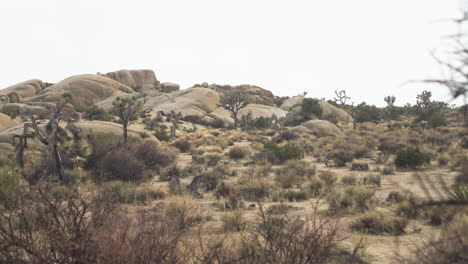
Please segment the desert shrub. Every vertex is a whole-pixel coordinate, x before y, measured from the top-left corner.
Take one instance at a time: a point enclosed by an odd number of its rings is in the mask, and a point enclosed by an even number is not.
[[[174,142],[172,145],[178,149],[182,152],[189,152],[191,148],[191,142],[186,138],[182,139],[180,139]]]
[[[111,150],[117,148],[120,142],[122,141],[121,136],[109,133],[97,133],[91,134],[88,138],[88,142],[90,150],[90,154],[86,158],[85,165],[84,163],[84,168],[89,170],[97,168],[100,160]]]
[[[351,165],[351,170],[356,171],[368,171],[369,169],[369,164],[367,163],[357,162],[353,162]]]
[[[446,225],[447,224],[451,222],[457,215],[458,213],[463,214],[463,209],[458,206],[438,206],[431,208],[428,213],[429,223],[430,224],[436,226]]]
[[[461,185],[456,185],[452,186],[450,191],[449,194],[449,199],[454,202],[458,203],[467,204],[468,202],[468,185],[466,184],[459,184]]]
[[[378,150],[382,152],[384,155],[388,156],[394,154],[399,150],[404,147],[404,145],[401,141],[401,138],[392,136],[386,136],[381,138],[380,139],[380,143],[378,146]]]
[[[273,125],[273,120],[271,119],[273,118],[260,116],[260,117],[254,119],[250,122],[250,126],[257,129],[264,129],[271,128]]]
[[[408,199],[408,196],[397,191],[391,191],[388,195],[386,199],[387,202],[394,203],[400,203]]]
[[[401,149],[396,153],[396,157],[394,162],[397,167],[404,168],[415,168],[419,167],[424,164],[430,162],[430,155],[419,150],[419,148],[413,147],[405,147]]]
[[[354,158],[354,153],[348,148],[337,148],[333,147],[333,149],[326,152],[325,156],[327,160],[331,160],[334,161],[335,165],[339,167],[345,166],[347,162],[351,162]]]
[[[280,146],[273,141],[269,141],[264,143],[264,147],[266,151],[267,151],[271,154],[269,160],[270,158],[270,162],[275,163],[282,163],[288,160],[297,159],[302,159],[304,155],[303,150],[297,145],[293,143],[288,143],[284,145]]]
[[[272,171],[272,165],[268,163],[267,163],[263,165],[251,165],[247,168],[246,173],[250,179],[258,178],[262,178],[267,177],[269,176],[271,171]]]
[[[8,167],[0,168],[0,207],[12,208],[15,207],[18,198],[19,184],[19,176],[17,172],[12,168]]]
[[[184,168],[182,168],[176,165],[174,165],[165,169],[161,175],[160,176],[160,180],[165,181],[170,181],[173,177],[178,178],[183,178],[187,176],[187,174]]]
[[[333,215],[338,215],[346,213],[360,213],[365,212],[375,207],[376,203],[375,194],[374,190],[359,187],[351,186],[343,189],[330,194],[326,197],[329,204],[328,214]]]
[[[343,184],[348,185],[356,185],[357,183],[357,179],[355,175],[350,175],[348,176],[343,176],[341,180]]]
[[[292,190],[288,190],[288,191],[281,193],[280,196],[284,199],[290,202],[297,202],[307,200],[309,197],[308,192],[304,190],[297,190],[299,191]]]
[[[428,210],[423,205],[423,201],[413,196],[410,196],[410,197],[399,204],[396,210],[397,214],[397,215],[411,219],[422,219],[427,218],[428,214]]]
[[[142,131],[138,133],[142,139],[145,139],[149,137],[149,134],[147,132],[143,131]]]
[[[139,160],[143,162],[147,168],[165,167],[171,164],[175,161],[177,154],[169,149],[164,149],[159,146],[153,141],[144,141],[144,142],[136,146],[135,153],[135,157]]]
[[[221,159],[222,159],[222,155],[218,154],[207,154],[205,157],[207,166],[212,167],[216,166]]]
[[[198,225],[207,220],[209,217],[203,213],[203,212],[193,201],[183,197],[175,197],[161,203],[161,205],[164,209],[165,213],[169,219],[172,219],[174,225],[180,230],[186,230]]]
[[[411,257],[406,259],[400,259],[400,263],[428,264],[451,263],[465,263],[468,259],[468,216],[462,214],[452,221],[452,223],[444,227],[440,236],[425,243],[412,252]]]
[[[300,137],[297,133],[292,131],[287,130],[285,131],[280,132],[276,138],[276,141],[279,142],[286,141],[290,141],[298,139]]]
[[[238,232],[243,231],[245,230],[247,226],[247,222],[244,218],[244,211],[241,209],[235,209],[237,210],[223,214],[220,218],[220,219],[222,223],[223,230],[226,232]]]
[[[266,211],[267,214],[271,214],[275,215],[282,214],[287,214],[289,210],[293,209],[294,207],[291,206],[284,203],[278,203],[280,204],[275,204],[268,207]]]
[[[274,189],[273,184],[267,180],[263,179],[255,179],[239,186],[239,191],[244,199],[251,201],[259,201],[264,199],[270,196],[270,195]]]
[[[192,162],[195,164],[205,164],[206,160],[205,156],[203,155],[192,155]]]
[[[334,187],[337,181],[337,177],[336,177],[335,173],[334,173],[330,171],[322,171],[319,173],[319,177],[323,182],[328,190],[332,190]]]
[[[386,164],[382,170],[382,174],[385,175],[391,175],[395,174],[395,168],[393,164]]]
[[[314,116],[319,119],[322,117],[323,111],[323,110],[318,100],[310,98],[305,98],[302,100],[301,107],[302,113],[309,118],[313,115]]]
[[[215,192],[215,196],[218,200],[218,204],[223,210],[228,209],[235,209],[242,208],[243,206],[243,200],[240,194],[236,189],[229,185],[223,182],[217,187],[217,188]]]
[[[132,183],[121,182],[117,181],[115,181],[104,184],[101,191],[105,196],[111,199],[120,203],[130,203],[145,204],[149,201],[159,199],[163,199],[167,196],[163,191],[159,190],[151,189],[147,187],[139,187]]]
[[[439,165],[442,166],[444,166],[448,165],[449,161],[450,158],[446,155],[440,155],[437,160]]]
[[[154,135],[158,140],[163,141],[169,141],[171,137],[170,136],[168,133],[166,128],[164,127],[160,127],[155,129]]]
[[[232,148],[231,148],[228,153],[228,154],[230,158],[235,160],[239,160],[243,159],[249,155],[250,151],[251,150],[247,147],[241,147],[237,146]]]
[[[93,106],[84,110],[83,114],[83,118],[89,120],[93,120],[110,121],[112,118],[110,114],[106,111],[103,109],[97,107],[97,106]]]
[[[325,183],[320,179],[316,177],[313,177],[310,182],[309,186],[308,186],[311,197],[316,197],[325,193],[326,192],[325,187]]]
[[[381,176],[379,175],[369,175],[371,176],[366,176],[362,177],[361,182],[364,185],[376,185],[378,187],[382,186],[381,185]]]
[[[407,219],[399,217],[392,217],[384,216],[381,214],[373,212],[374,213],[367,213],[361,216],[352,223],[350,227],[352,230],[364,233],[376,235],[382,234],[386,234],[399,235],[403,234],[408,223]]]
[[[217,118],[213,118],[215,119],[211,120],[209,123],[205,124],[214,128],[224,128],[226,126],[225,122],[221,119]]]
[[[457,176],[456,181],[457,184],[468,184],[468,160],[465,159],[465,160],[461,166],[462,166],[461,169],[460,174]]]
[[[368,122],[379,122],[383,115],[382,111],[380,109],[373,105],[368,105],[364,102],[361,103],[355,107],[354,112],[355,112],[354,117],[355,121],[359,123]]]
[[[316,166],[308,166],[308,164],[302,161],[291,160],[287,162],[286,167],[278,169],[274,172],[276,173],[275,180],[282,188],[290,188],[296,185],[300,186],[306,179],[312,177],[316,172]]]
[[[96,179],[100,181],[107,180],[137,181],[143,179],[143,175],[144,163],[138,160],[128,149],[122,148],[117,148],[119,149],[114,149],[107,153],[99,162],[98,166],[99,170],[96,174]]]

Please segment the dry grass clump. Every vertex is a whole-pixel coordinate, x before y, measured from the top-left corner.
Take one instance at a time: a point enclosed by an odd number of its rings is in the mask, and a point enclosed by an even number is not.
[[[174,165],[167,168],[163,171],[159,177],[161,181],[169,181],[173,178],[183,178],[187,176],[188,176],[186,170],[176,165]]]
[[[333,215],[339,215],[347,213],[353,214],[354,213],[360,213],[365,212],[375,207],[377,203],[375,196],[375,190],[359,187],[354,186],[350,186],[330,194],[326,197],[329,204],[328,214]]]
[[[251,152],[251,150],[247,147],[235,146],[229,150],[228,155],[231,159],[236,160],[240,160],[246,158]]]
[[[320,179],[316,177],[314,177],[310,180],[310,184],[308,186],[309,193],[311,197],[316,197],[325,194],[329,189],[324,187],[326,187],[326,186],[324,182]]]
[[[206,156],[205,154],[206,165],[210,167],[215,167],[218,163],[218,162],[222,160],[223,156],[219,154],[207,154]]]
[[[107,197],[120,203],[130,203],[145,204],[149,201],[159,199],[164,199],[167,195],[164,191],[157,189],[153,189],[149,187],[139,187],[132,183],[116,181],[104,183],[100,191]]]
[[[164,212],[169,219],[172,219],[173,224],[177,226],[178,230],[186,230],[200,224],[207,220],[211,218],[204,213],[203,213],[202,209],[191,200],[187,198],[183,197],[179,197],[175,196],[162,202],[158,205]]]
[[[369,169],[369,165],[368,163],[358,162],[353,162],[351,165],[351,170],[354,171],[368,171]]]
[[[423,205],[423,201],[417,197],[411,196],[406,200],[405,200],[399,204],[396,210],[397,211],[397,215],[411,219],[422,219],[427,218],[428,214],[428,210]]]
[[[378,187],[381,187],[381,176],[379,175],[369,175],[371,176],[366,176],[362,177],[361,182],[361,184],[366,185],[374,185]]]
[[[282,201],[285,200],[291,202],[298,202],[306,200],[309,198],[309,193],[306,191],[308,190],[287,190],[289,191],[282,192],[279,194]]]
[[[219,218],[222,222],[222,227],[225,232],[240,232],[245,230],[247,226],[247,222],[244,218],[244,213],[243,209],[237,209],[230,212],[225,213]]]
[[[356,185],[358,183],[357,178],[355,175],[347,175],[349,176],[344,176],[341,178],[341,182],[345,185]]]
[[[180,139],[174,142],[172,145],[178,149],[182,152],[189,152],[191,149],[191,141],[186,138],[182,138],[184,139]]]
[[[261,178],[262,179],[255,179],[242,184],[238,187],[239,191],[243,198],[249,201],[261,201],[269,197],[275,189],[274,184],[269,181],[269,180]]]
[[[335,185],[337,181],[337,177],[336,177],[335,173],[334,173],[330,171],[321,171],[319,174],[319,178],[322,180],[325,185],[325,186],[329,191],[334,189]]]
[[[239,191],[233,187],[223,182],[217,187],[214,194],[217,199],[217,204],[222,210],[243,208],[244,204],[243,199]]]
[[[367,213],[361,216],[353,222],[350,226],[352,230],[364,233],[376,235],[382,234],[386,234],[399,235],[403,234],[408,223],[407,219],[399,217],[390,217],[374,212],[370,212],[372,213]]]
[[[288,161],[285,167],[275,170],[276,177],[275,175],[275,180],[281,187],[285,189],[290,188],[294,186],[300,186],[307,178],[311,178],[316,172],[315,166],[311,167],[307,165],[304,161]]]
[[[271,214],[275,215],[282,214],[286,214],[292,209],[294,209],[294,207],[289,205],[285,203],[278,203],[280,204],[275,204],[268,207],[266,211],[267,214]]]
[[[400,203],[406,200],[408,200],[409,196],[408,194],[404,194],[400,192],[396,191],[391,191],[388,195],[386,199],[387,202],[392,203]]]

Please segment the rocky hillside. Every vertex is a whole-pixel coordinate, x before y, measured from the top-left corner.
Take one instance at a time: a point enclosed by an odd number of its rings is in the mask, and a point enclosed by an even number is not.
[[[12,134],[18,132],[22,126],[22,120],[16,117],[21,109],[26,108],[41,119],[47,119],[50,113],[49,109],[55,106],[65,92],[72,94],[72,100],[65,107],[65,112],[78,123],[86,122],[86,128],[92,124],[97,128],[117,132],[116,123],[102,121],[93,123],[85,120],[84,112],[93,107],[105,110],[110,110],[116,97],[137,96],[142,103],[144,112],[147,117],[166,116],[175,113],[180,115],[180,119],[192,122],[181,127],[188,128],[193,127],[194,123],[208,124],[212,122],[221,120],[226,127],[234,124],[234,120],[229,112],[221,106],[220,99],[224,93],[233,89],[246,91],[250,99],[250,103],[239,112],[239,118],[246,116],[253,120],[260,118],[277,118],[283,121],[285,125],[303,133],[328,134],[340,135],[340,130],[335,124],[342,123],[350,123],[351,117],[344,111],[326,102],[320,102],[323,112],[322,119],[332,120],[334,124],[325,120],[318,122],[307,122],[312,119],[320,119],[315,116],[305,116],[300,106],[305,97],[299,96],[288,98],[275,96],[271,91],[254,85],[239,85],[235,86],[203,83],[181,90],[178,84],[171,82],[160,82],[153,70],[120,70],[115,72],[77,75],[69,77],[57,83],[51,83],[37,79],[22,82],[0,90],[0,142],[9,143]],[[142,126],[135,126],[135,133],[143,131]]]

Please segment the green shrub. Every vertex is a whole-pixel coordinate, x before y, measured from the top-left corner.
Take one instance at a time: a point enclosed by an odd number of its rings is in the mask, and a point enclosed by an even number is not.
[[[273,141],[269,141],[264,144],[265,151],[266,150],[272,154],[270,157],[270,162],[275,163],[282,163],[288,160],[297,159],[301,159],[304,157],[304,153],[301,147],[293,143],[288,143],[284,145],[281,146],[276,143]]]
[[[160,179],[163,181],[170,181],[173,177],[178,178],[183,178],[187,176],[185,169],[178,167],[180,166],[174,165],[169,167],[160,175]]]
[[[378,235],[382,234],[386,234],[399,235],[403,234],[408,223],[408,220],[400,217],[389,217],[375,212],[373,213],[367,213],[361,216],[352,223],[350,227],[352,230],[368,234]]]
[[[301,105],[302,113],[310,119],[312,115],[319,119],[322,117],[323,111],[323,110],[318,100],[310,98],[304,98],[302,101]]]
[[[112,118],[110,114],[106,111],[103,109],[96,107],[98,106],[93,106],[91,107],[86,109],[83,114],[83,118],[89,120],[93,120],[110,121]]]
[[[407,195],[405,195],[397,191],[391,191],[388,195],[386,199],[387,202],[394,203],[400,203],[408,199]]]
[[[402,168],[416,168],[421,166],[426,163],[430,163],[430,158],[429,154],[423,152],[418,149],[420,148],[408,146],[410,147],[405,147],[401,149],[396,153],[396,157],[394,162],[397,167]]]
[[[154,134],[154,135],[158,140],[163,141],[169,141],[171,137],[170,136],[168,133],[166,128],[164,127],[161,127],[157,128]]]

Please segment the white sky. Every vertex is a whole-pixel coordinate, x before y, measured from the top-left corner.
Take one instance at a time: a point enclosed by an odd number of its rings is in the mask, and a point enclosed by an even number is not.
[[[159,80],[180,83],[183,89],[202,82],[226,84],[254,84],[270,90],[276,94],[292,96],[304,91],[317,98],[333,98],[334,90],[345,89],[356,104],[362,101],[384,106],[383,96],[391,94],[397,96],[397,104],[414,103],[416,94],[423,90],[432,90],[436,99],[449,101],[448,91],[442,88],[419,84],[402,85],[408,81],[435,77],[440,74],[440,68],[430,56],[430,51],[441,46],[441,37],[454,31],[455,26],[448,22],[434,22],[442,19],[460,17],[461,0],[283,0],[170,0],[162,1],[126,0],[0,0],[0,89],[28,79],[38,78],[48,82],[57,82],[72,75],[86,73],[107,72],[122,69],[154,69]]]

